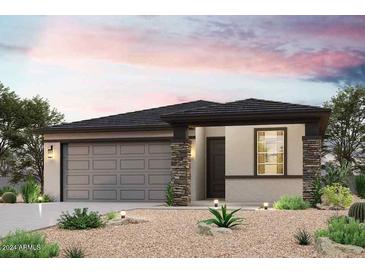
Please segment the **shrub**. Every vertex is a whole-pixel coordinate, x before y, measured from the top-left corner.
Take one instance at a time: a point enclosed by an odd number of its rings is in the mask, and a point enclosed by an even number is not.
[[[118,213],[113,211],[111,212],[106,213],[106,216],[107,220],[112,220],[117,218],[118,217]]]
[[[37,199],[37,202],[42,203],[54,202],[53,201],[55,200],[52,197],[47,194],[42,194],[44,195],[40,195]]]
[[[1,240],[0,241],[0,258],[49,258],[58,256],[59,252],[59,248],[58,244],[54,243],[47,243],[44,235],[36,232],[27,232],[19,230],[14,233],[10,233]]]
[[[218,227],[222,227],[229,228],[242,224],[243,220],[243,218],[234,217],[234,214],[240,210],[240,208],[232,211],[229,214],[227,211],[226,205],[222,205],[221,209],[221,213],[219,210],[213,208],[209,208],[209,212],[213,214],[215,218],[209,219],[203,221],[201,221],[206,223],[207,224],[214,224],[218,226]]]
[[[353,218],[345,216],[338,217],[334,217],[328,220],[328,228],[316,231],[315,236],[318,237],[327,237],[337,243],[350,245],[354,245],[362,247],[365,247],[365,224],[360,223]]]
[[[313,204],[315,205],[319,203],[321,203],[322,190],[322,186],[321,177],[319,176],[317,176],[314,181],[313,183],[314,189],[314,199]]]
[[[360,174],[362,175],[359,175],[355,177],[356,189],[358,194],[361,198],[365,198],[365,174]]]
[[[310,206],[308,202],[303,200],[303,198],[299,196],[284,196],[274,203],[273,207],[277,209],[284,210],[301,210],[306,209]]]
[[[64,256],[67,258],[84,258],[85,256],[85,255],[82,249],[78,247],[67,247],[64,252]]]
[[[304,229],[298,229],[294,235],[294,237],[299,245],[309,245],[311,241],[311,235]]]
[[[88,214],[88,208],[76,208],[75,210],[74,208],[74,212],[72,215],[67,212],[65,214],[63,211],[58,221],[58,226],[63,229],[78,230],[94,228],[98,228],[104,226],[104,222],[102,220],[101,215],[97,212],[90,211]]]
[[[322,190],[323,196],[322,194],[322,199],[324,203],[324,204],[332,206],[336,208],[346,208],[350,206],[352,202],[352,195],[350,189],[347,187],[345,187],[338,183],[333,184],[325,186]]]
[[[362,223],[364,223],[365,221],[365,202],[358,202],[353,204],[352,204],[350,208],[348,213],[349,217],[352,217],[358,221]]]
[[[171,182],[167,185],[166,196],[166,202],[167,206],[172,206],[173,204],[173,184]]]
[[[1,188],[0,189],[0,196],[1,196],[6,192],[11,192],[15,194],[16,195],[17,195],[17,191],[14,187],[10,186],[5,186]]]
[[[347,178],[350,173],[350,165],[347,163],[343,163],[342,165],[338,166],[332,163],[328,163],[325,168],[325,173],[326,173],[323,177],[322,175],[322,180],[325,186],[330,185],[337,183],[341,184],[341,185],[345,186]]]
[[[28,177],[25,184],[23,184],[21,188],[21,192],[23,199],[25,203],[35,203],[40,195],[41,189],[40,191],[40,186],[34,177]]]
[[[2,195],[2,199],[4,203],[16,203],[17,198],[15,194],[12,192],[6,192]]]

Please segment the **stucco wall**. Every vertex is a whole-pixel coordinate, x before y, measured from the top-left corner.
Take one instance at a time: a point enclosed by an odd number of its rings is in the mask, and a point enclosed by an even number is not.
[[[226,176],[254,176],[254,128],[283,127],[287,127],[287,175],[303,175],[303,151],[302,138],[305,134],[305,124],[282,124],[280,125],[233,126],[226,127],[225,133],[226,135]],[[251,179],[247,178],[245,179],[226,179],[226,200],[230,202],[251,202],[274,201],[283,195],[302,195],[302,179],[289,179],[285,178],[279,179],[259,178]]]
[[[45,142],[44,147],[44,192],[49,195],[56,199],[56,201],[60,201],[60,174],[61,146],[59,142]],[[51,159],[48,158],[47,149],[52,145],[54,150],[53,158]]]

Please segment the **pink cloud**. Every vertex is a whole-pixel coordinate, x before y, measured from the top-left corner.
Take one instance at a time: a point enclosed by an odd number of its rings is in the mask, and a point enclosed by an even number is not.
[[[221,70],[230,72],[266,75],[303,76],[330,75],[338,70],[362,64],[365,60],[363,55],[351,51],[327,50],[321,50],[310,52],[302,52],[289,55],[282,51],[278,51],[261,47],[228,45],[223,42],[214,42],[203,39],[182,38],[168,39],[156,33],[127,28],[85,27],[56,20],[49,24],[37,46],[28,54],[33,58],[41,61],[70,66],[74,63],[82,64],[82,60],[102,60],[114,63],[128,64],[153,67],[171,68],[189,70]]]

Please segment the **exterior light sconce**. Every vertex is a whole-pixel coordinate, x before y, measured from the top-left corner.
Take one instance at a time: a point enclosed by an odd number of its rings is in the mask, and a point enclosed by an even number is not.
[[[268,202],[264,202],[263,205],[263,207],[266,211],[268,209],[269,205],[269,203]]]
[[[53,145],[52,145],[48,148],[47,153],[47,155],[49,159],[53,159],[54,155]]]
[[[220,200],[216,199],[212,202],[214,202],[214,207],[218,207],[219,205],[219,201]]]
[[[121,218],[121,219],[125,219],[126,217],[126,211],[122,211],[120,212]]]

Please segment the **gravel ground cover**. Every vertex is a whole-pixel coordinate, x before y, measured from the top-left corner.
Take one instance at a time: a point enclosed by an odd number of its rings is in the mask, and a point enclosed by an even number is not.
[[[293,235],[298,228],[304,228],[313,233],[316,229],[326,227],[326,220],[337,213],[333,211],[324,211],[312,209],[295,211],[260,210],[256,211],[239,211],[238,216],[245,218],[245,224],[235,229],[233,233],[214,236],[203,236],[198,234],[196,223],[200,220],[212,217],[207,210],[152,210],[138,210],[128,211],[128,216],[150,220],[146,223],[115,226],[108,226],[104,228],[80,231],[69,231],[53,227],[43,230],[48,240],[59,242],[62,249],[72,246],[79,246],[83,248],[87,257],[118,257],[122,258],[131,257],[151,257],[155,258],[166,257],[237,257],[241,258],[246,257],[320,257],[315,250],[313,243],[308,246],[301,246],[295,243]],[[340,215],[348,213],[346,211],[338,211]],[[360,256],[365,257],[365,253]]]

